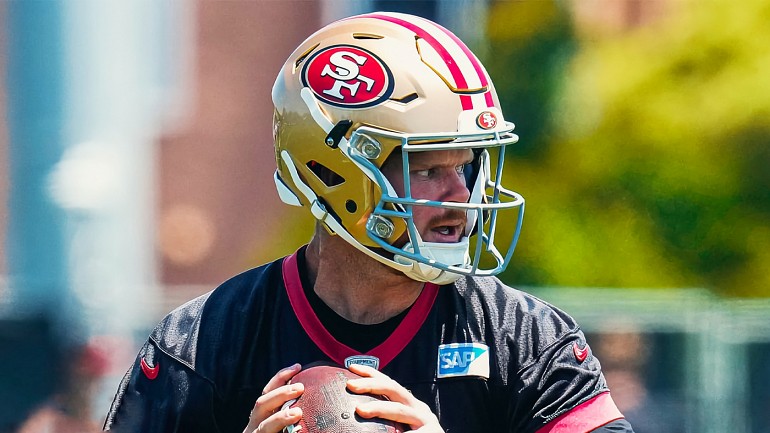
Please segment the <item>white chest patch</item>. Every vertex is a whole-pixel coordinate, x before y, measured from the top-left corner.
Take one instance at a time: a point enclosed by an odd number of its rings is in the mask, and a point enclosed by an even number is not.
[[[344,364],[347,369],[351,364],[365,365],[373,368],[379,371],[379,358],[374,356],[366,355],[355,355],[349,357],[344,360]]]

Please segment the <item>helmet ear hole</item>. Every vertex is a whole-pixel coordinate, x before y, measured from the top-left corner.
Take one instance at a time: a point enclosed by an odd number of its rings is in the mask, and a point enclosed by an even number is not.
[[[345,182],[344,178],[338,174],[315,160],[312,160],[307,163],[307,167],[328,187],[331,187],[339,185]]]
[[[345,204],[346,210],[350,213],[352,214],[356,212],[357,210],[357,205],[355,201],[351,200],[347,200]]]

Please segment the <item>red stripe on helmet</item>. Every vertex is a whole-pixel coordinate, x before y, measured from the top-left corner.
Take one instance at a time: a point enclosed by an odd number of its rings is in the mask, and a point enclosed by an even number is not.
[[[489,85],[489,81],[487,80],[487,76],[481,64],[477,58],[467,46],[453,33],[444,27],[436,23],[435,25],[449,36],[461,49],[466,55],[470,61],[479,77],[482,86],[485,87]],[[494,103],[491,91],[485,91],[485,100],[487,104],[487,107],[493,107]]]
[[[453,77],[458,88],[467,88],[467,83],[462,72],[449,52],[426,30],[408,21],[387,15],[375,14],[358,15],[358,18],[371,18],[384,20],[404,27],[412,31],[427,42],[432,47],[436,50],[449,69]],[[468,95],[460,95],[461,105],[463,110],[469,110],[473,108],[472,98]],[[466,46],[460,42],[459,44],[464,52],[471,53]],[[459,40],[455,37],[454,39]]]

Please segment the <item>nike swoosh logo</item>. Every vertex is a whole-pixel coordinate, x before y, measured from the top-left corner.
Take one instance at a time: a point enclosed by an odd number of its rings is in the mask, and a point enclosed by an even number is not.
[[[573,342],[573,352],[578,362],[582,363],[588,357],[589,351],[589,347],[587,344],[584,348],[580,348],[577,342]]]
[[[148,379],[153,380],[157,378],[159,371],[159,365],[156,361],[156,365],[153,367],[149,366],[144,358],[141,358],[140,363],[141,368],[143,372]]]

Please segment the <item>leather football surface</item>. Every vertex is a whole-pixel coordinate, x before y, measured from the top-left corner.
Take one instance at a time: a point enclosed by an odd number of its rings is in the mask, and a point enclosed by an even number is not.
[[[355,394],[347,390],[346,385],[347,380],[361,377],[344,368],[326,364],[317,364],[305,368],[292,378],[291,383],[304,383],[304,392],[300,397],[286,404],[291,407],[300,407],[303,412],[302,419],[296,424],[285,429],[285,433],[402,433],[407,430],[404,426],[397,423],[379,418],[365,419],[356,414],[355,407],[359,404],[384,397],[367,394]]]

